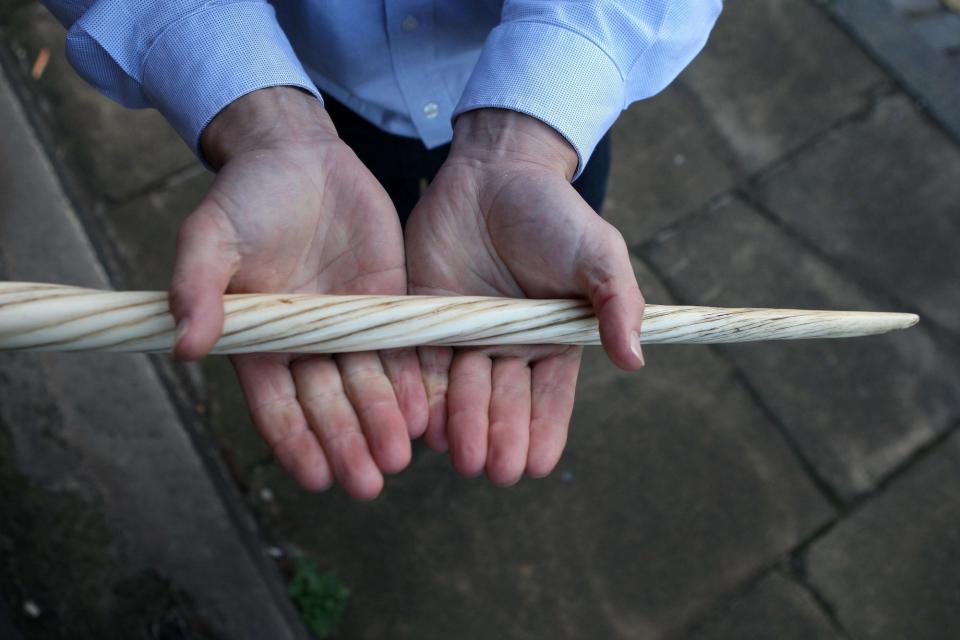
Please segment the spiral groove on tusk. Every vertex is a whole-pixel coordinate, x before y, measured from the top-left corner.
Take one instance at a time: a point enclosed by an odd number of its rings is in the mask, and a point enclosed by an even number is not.
[[[230,354],[261,352],[332,353],[428,345],[463,346],[539,344],[599,345],[598,323],[588,302],[577,300],[541,300],[475,297],[335,295],[289,294],[238,294],[225,296],[225,327],[213,353]],[[0,350],[157,352],[170,351],[174,346],[175,324],[168,311],[167,292],[113,292],[50,284],[4,282],[0,284]],[[713,343],[848,337],[876,334],[916,325],[918,317],[912,314],[894,313],[647,305],[641,335],[642,343]]]

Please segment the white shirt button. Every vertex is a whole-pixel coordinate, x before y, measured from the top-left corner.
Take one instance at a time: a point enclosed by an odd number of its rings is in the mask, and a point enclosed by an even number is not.
[[[419,21],[413,15],[408,15],[401,23],[401,29],[406,32],[410,32],[416,30],[419,25]]]
[[[439,112],[439,107],[437,103],[433,102],[427,102],[423,107],[423,113],[425,118],[431,119],[436,118]]]

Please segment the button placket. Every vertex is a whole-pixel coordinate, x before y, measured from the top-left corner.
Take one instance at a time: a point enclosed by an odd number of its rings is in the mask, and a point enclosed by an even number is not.
[[[409,110],[411,120],[420,137],[428,147],[436,146],[449,140],[451,132],[448,117],[453,107],[439,76],[429,71],[433,67],[434,51],[434,20],[436,11],[432,0],[410,0],[403,2],[387,3],[387,30],[397,83]]]

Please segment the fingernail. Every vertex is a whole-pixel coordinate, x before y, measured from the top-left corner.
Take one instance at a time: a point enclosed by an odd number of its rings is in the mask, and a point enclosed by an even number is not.
[[[638,359],[640,360],[641,366],[645,365],[645,362],[642,351],[639,333],[636,331],[631,332],[631,350]]]
[[[186,318],[182,318],[177,324],[175,338],[175,345],[179,343],[183,337],[187,332],[189,324],[189,320]]]

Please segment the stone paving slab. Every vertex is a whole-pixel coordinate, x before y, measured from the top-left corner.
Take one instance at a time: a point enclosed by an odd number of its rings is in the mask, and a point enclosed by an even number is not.
[[[960,3],[956,0],[887,0],[888,4],[902,17],[925,42],[933,48],[949,55],[952,51],[960,50]]]
[[[960,149],[931,124],[905,96],[899,94],[880,100],[865,118],[833,133],[814,148],[756,184],[756,192],[766,207],[847,271],[913,306],[923,315],[960,334],[960,263],[957,259],[957,247],[960,242]]]
[[[956,390],[960,384],[954,361],[922,326],[883,336],[837,341],[803,341],[722,346],[723,353],[735,363],[819,473],[842,497],[848,498],[868,490],[958,417],[960,402]],[[714,210],[705,212],[647,246],[645,255],[681,303],[707,305],[880,310],[884,308],[836,270],[827,265],[742,201],[732,200]]]
[[[48,597],[38,605],[50,613],[42,622],[50,628],[36,637],[57,637],[89,617],[113,615],[101,609],[130,588],[127,578],[146,588],[156,581],[138,579],[145,571],[190,600],[188,610],[199,618],[198,637],[263,638],[302,638],[304,633],[269,567],[243,536],[238,515],[228,510],[147,357],[137,355],[4,353],[0,359],[0,419],[5,446],[0,447],[5,494],[4,507],[19,515],[0,525],[0,535],[15,541],[13,549],[0,544],[0,558],[37,571],[4,588],[19,589],[28,583]],[[4,279],[55,282],[105,288],[108,282],[50,166],[14,98],[4,76],[0,75],[0,130],[6,132],[0,144],[0,253]],[[150,617],[149,602],[137,602],[140,628],[161,622]],[[90,576],[116,563],[120,568],[106,576],[121,582],[91,583]],[[89,637],[132,637],[120,623]],[[55,518],[42,510],[66,497],[70,503]],[[64,582],[64,576],[77,576],[77,582]]]
[[[680,78],[699,98],[705,111],[724,135],[744,171],[751,173],[794,149],[814,136],[828,129],[839,119],[865,107],[865,94],[885,80],[878,68],[809,0],[742,0],[727,3],[707,46]]]
[[[206,386],[205,403],[207,428],[216,440],[221,455],[235,480],[244,491],[248,489],[251,475],[257,467],[273,458],[272,452],[260,436],[249,415],[242,390],[228,358],[212,357],[202,361],[203,375]]]
[[[960,15],[949,13],[944,10],[938,13],[919,16],[911,20],[911,25],[930,46],[944,53],[948,51],[960,48]]]
[[[196,170],[166,182],[162,187],[118,205],[105,207],[102,213],[105,223],[104,230],[118,252],[131,287],[165,290],[169,285],[174,263],[177,231],[184,218],[192,211],[213,180],[213,175],[198,166]]]
[[[940,447],[921,459],[880,494],[862,506],[858,512],[837,525],[811,547],[807,559],[810,580],[832,604],[842,624],[854,639],[899,639],[907,638],[952,639],[960,636],[960,500],[960,436],[954,435]]]
[[[58,150],[73,170],[79,174],[94,200],[119,201],[139,192],[162,178],[197,162],[192,153],[155,110],[129,110],[105,98],[79,76],[64,57],[65,29],[40,3],[31,2],[7,16],[0,26],[9,44],[18,55],[20,75],[29,86],[34,106],[51,130]],[[45,47],[50,51],[50,61],[40,80],[30,79],[30,69],[38,52]]]
[[[889,5],[905,16],[919,15],[931,12],[939,12],[944,9],[943,4],[938,0],[885,0]]]
[[[928,44],[918,32],[889,3],[879,0],[832,0],[822,3],[825,10],[854,35],[871,55],[913,96],[929,111],[956,140],[960,140],[960,83],[960,57],[946,55]]]
[[[689,90],[680,83],[676,83],[654,99],[632,105],[618,120],[612,131],[613,158],[608,194],[603,213],[605,218],[621,230],[629,246],[633,246],[650,238],[655,232],[672,223],[707,200],[731,188],[736,178],[724,149],[725,143],[713,127],[703,108]],[[663,122],[670,122],[670,127],[663,127]]]
[[[388,481],[384,495],[372,504],[355,504],[338,491],[314,496],[298,490],[272,461],[257,468],[248,488],[269,529],[298,553],[304,552],[337,573],[353,594],[342,632],[344,637],[383,638],[655,638],[676,631],[704,613],[722,595],[774,562],[830,519],[832,512],[776,431],[739,383],[731,368],[706,347],[661,347],[648,353],[649,366],[639,374],[617,372],[597,348],[589,350],[583,371],[571,438],[559,469],[545,480],[525,480],[508,491],[491,487],[485,480],[457,478],[445,458],[418,447],[412,467]],[[650,298],[666,299],[650,273],[639,274]]]
[[[22,410],[23,401],[17,406],[0,408],[0,490],[5,499],[0,503],[0,596],[17,605],[13,611],[0,611],[0,639],[22,638],[5,627],[17,628],[31,640],[94,638],[125,640],[152,633],[154,637],[189,637],[199,640],[210,638],[199,619],[192,600],[126,547],[122,532],[107,517],[94,488],[71,474],[77,463],[67,454],[46,469],[48,477],[59,471],[59,478],[33,479],[19,471],[24,456],[35,463],[36,446],[27,448],[10,436],[17,430],[7,424],[12,415]],[[63,418],[57,406],[37,400],[26,419],[33,431],[43,431],[39,439],[55,439]],[[25,391],[10,379],[14,371],[5,358],[0,358],[0,379],[6,389],[0,395],[6,404],[9,390]],[[57,452],[55,447],[45,447],[48,459]]]
[[[776,570],[765,577],[721,612],[717,613],[691,633],[680,636],[689,640],[754,640],[765,639],[788,640],[838,640],[842,637],[807,590]]]

